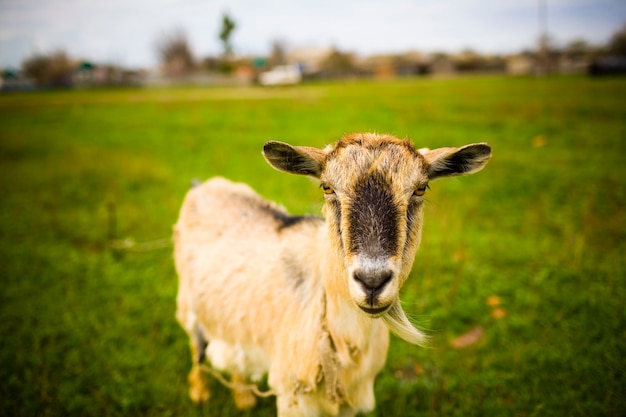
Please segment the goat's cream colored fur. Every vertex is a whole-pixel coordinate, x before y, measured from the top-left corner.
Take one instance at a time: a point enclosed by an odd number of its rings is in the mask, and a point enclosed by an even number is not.
[[[398,294],[411,269],[415,252],[419,246],[423,216],[423,196],[428,181],[440,177],[472,173],[482,169],[492,154],[488,144],[476,144],[463,147],[416,151],[408,141],[372,134],[352,134],[324,150],[272,142],[266,144],[264,155],[270,164],[281,171],[318,177],[326,190],[324,212],[326,220],[312,217],[295,221],[282,209],[264,200],[246,185],[233,183],[222,178],[214,178],[192,189],[186,196],[175,231],[175,259],[180,281],[177,303],[177,318],[190,337],[194,364],[189,375],[190,395],[195,402],[208,401],[210,393],[200,361],[207,357],[211,367],[231,375],[235,402],[240,409],[253,406],[256,401],[249,388],[239,382],[258,381],[265,375],[276,397],[279,416],[349,416],[374,409],[374,379],[384,365],[389,343],[389,330],[411,343],[422,344],[426,337],[410,323],[400,305]],[[395,238],[393,248],[381,249],[387,235]],[[362,232],[363,221],[359,216],[369,219],[372,228]],[[378,237],[366,245],[352,241],[365,242],[370,232]],[[362,281],[388,277],[381,284]],[[385,275],[376,275],[376,268],[385,268]],[[352,227],[351,222],[361,222],[361,229]]]
[[[331,415],[338,415],[342,404],[331,402],[327,397],[325,387],[318,387],[321,369],[319,344],[324,335],[322,325],[326,324],[336,348],[340,369],[340,382],[346,393],[345,407],[365,412],[374,408],[373,381],[384,364],[389,341],[387,328],[381,320],[372,320],[347,301],[347,289],[342,280],[341,262],[328,242],[328,232],[321,220],[304,221],[297,225],[277,231],[275,219],[257,210],[267,203],[246,185],[233,183],[221,178],[215,178],[189,191],[185,200],[175,232],[177,268],[182,279],[177,301],[178,305],[177,319],[191,336],[199,327],[209,341],[208,358],[213,366],[228,373],[258,380],[266,372],[269,376],[268,382],[277,395],[280,416],[317,416],[320,409]],[[301,277],[288,276],[299,264]]]

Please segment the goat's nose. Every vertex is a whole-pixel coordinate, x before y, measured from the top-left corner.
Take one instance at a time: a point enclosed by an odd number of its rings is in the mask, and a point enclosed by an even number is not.
[[[374,299],[381,293],[388,282],[391,281],[393,275],[391,270],[385,269],[369,271],[365,271],[360,269],[354,272],[353,277],[361,286],[363,288],[370,298],[370,302],[373,303]]]

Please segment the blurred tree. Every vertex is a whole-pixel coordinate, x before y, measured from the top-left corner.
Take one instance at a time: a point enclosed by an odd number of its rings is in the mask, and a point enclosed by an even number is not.
[[[563,51],[567,56],[577,58],[586,56],[592,53],[593,49],[587,41],[583,39],[575,39],[566,45]]]
[[[168,75],[175,76],[185,75],[192,71],[194,67],[194,59],[186,35],[182,29],[176,29],[168,33],[164,33],[157,39],[156,46],[159,58],[164,70]]]
[[[219,37],[223,44],[224,50],[224,57],[227,58],[231,56],[233,51],[231,40],[232,33],[236,27],[236,23],[226,14],[224,14],[222,20],[222,26],[219,35]]]
[[[205,58],[200,62],[201,67],[206,70],[211,72],[216,71],[221,69],[220,63],[220,59],[216,57],[210,56],[209,56]]]
[[[320,70],[325,77],[332,78],[342,78],[356,74],[355,56],[350,53],[342,52],[335,48],[331,52],[320,64]]]
[[[608,47],[608,53],[616,55],[622,55],[626,56],[626,23],[617,32],[613,34],[609,42]]]
[[[556,51],[555,43],[553,37],[549,33],[545,32],[539,36],[538,43],[538,49],[537,54],[538,58],[537,67],[537,71],[538,75],[545,75],[553,71],[554,63],[554,55]]]
[[[63,51],[57,51],[47,55],[43,54],[36,54],[31,57],[26,59],[22,64],[22,70],[27,77],[33,80],[36,85],[42,87],[67,87],[72,85],[72,76],[74,68],[67,54]]]
[[[287,63],[287,50],[286,43],[281,40],[275,40],[272,44],[270,57],[269,58],[269,63],[271,66],[282,65]]]

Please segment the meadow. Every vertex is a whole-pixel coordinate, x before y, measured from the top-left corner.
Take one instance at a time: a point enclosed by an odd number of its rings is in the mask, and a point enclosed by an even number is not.
[[[35,92],[0,96],[0,416],[275,416],[274,398],[263,399],[253,411],[237,412],[228,391],[214,381],[212,403],[197,408],[188,400],[186,378],[190,365],[187,338],[174,319],[177,279],[168,240],[184,195],[193,179],[218,175],[249,183],[261,194],[286,206],[291,212],[320,214],[322,192],[311,179],[276,172],[265,163],[260,152],[266,139],[320,147],[349,132],[372,131],[411,138],[418,147],[456,146],[483,141],[491,143],[494,156],[484,171],[472,176],[433,182],[428,193],[423,241],[411,275],[401,292],[405,308],[433,338],[428,348],[418,348],[393,337],[386,367],[376,382],[377,410],[370,416],[621,416],[626,406],[626,78],[519,78],[488,77],[312,84],[286,88],[186,88]]]

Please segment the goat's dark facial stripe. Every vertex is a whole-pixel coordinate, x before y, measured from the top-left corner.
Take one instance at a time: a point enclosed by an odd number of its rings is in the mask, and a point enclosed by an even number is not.
[[[407,232],[408,234],[407,239],[411,239],[411,234],[416,224],[418,215],[417,211],[419,206],[423,204],[421,201],[410,201],[407,210]],[[411,245],[407,245],[405,248],[405,252],[410,249]]]
[[[344,244],[342,235],[341,230],[341,208],[340,204],[337,200],[333,200],[330,204],[330,206],[334,215],[335,219],[335,226],[336,230],[335,231],[339,237],[342,250],[344,250]]]
[[[398,245],[398,209],[394,203],[392,190],[382,174],[375,172],[364,177],[355,184],[354,193],[355,197],[348,210],[348,228],[350,238],[349,247],[351,253],[361,253],[372,257],[387,256],[392,256],[397,253]]]

